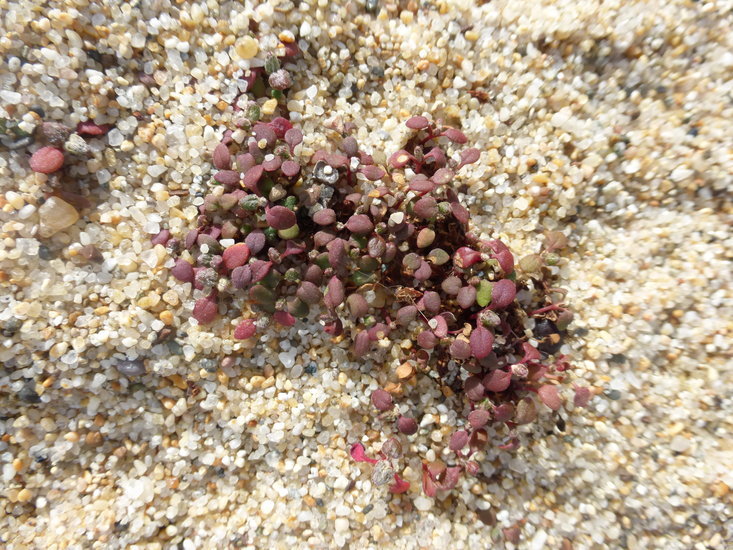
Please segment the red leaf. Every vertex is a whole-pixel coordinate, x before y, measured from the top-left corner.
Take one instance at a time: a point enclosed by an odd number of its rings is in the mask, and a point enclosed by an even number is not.
[[[256,332],[256,327],[254,321],[250,319],[246,319],[239,323],[235,329],[233,337],[239,340],[244,340],[249,338],[253,336]]]
[[[456,129],[452,128],[448,128],[443,131],[442,135],[446,137],[452,141],[459,144],[464,144],[468,141],[466,136],[460,131]]]
[[[510,386],[512,373],[497,369],[486,375],[482,381],[483,386],[488,390],[494,392],[500,392],[505,390]]]
[[[494,339],[493,333],[483,326],[477,326],[472,332],[470,336],[470,343],[472,354],[478,359],[482,359],[488,356],[492,352]]]
[[[362,444],[357,442],[352,445],[350,449],[350,454],[353,459],[357,462],[367,462],[371,464],[377,464],[378,460],[370,458],[365,454],[365,449]]]
[[[82,135],[99,136],[105,134],[111,130],[111,126],[107,124],[103,125],[99,125],[90,120],[86,121],[77,123],[76,133]]]
[[[247,244],[243,243],[237,243],[224,250],[222,257],[226,267],[231,270],[235,268],[246,264],[250,256],[250,250]]]
[[[276,311],[273,315],[273,319],[279,324],[288,327],[295,325],[295,318],[289,312],[281,311]]]
[[[557,386],[547,384],[540,387],[538,391],[538,395],[541,401],[552,410],[557,410],[562,406],[562,401],[559,395]]]
[[[423,464],[423,478],[422,482],[423,488],[424,493],[429,497],[434,497],[437,492],[437,488],[436,484],[431,477],[428,472],[427,467]]]
[[[406,126],[411,129],[418,130],[427,128],[430,124],[428,119],[423,116],[413,116],[406,121]]]
[[[202,325],[211,323],[217,317],[217,299],[212,295],[196,300],[193,310],[193,317]]]
[[[591,397],[591,393],[589,388],[585,387],[576,387],[575,390],[574,401],[574,405],[578,407],[586,407]]]
[[[266,215],[266,220],[269,226],[277,230],[285,230],[290,228],[296,224],[296,216],[294,212],[287,207],[278,205],[267,210]]]
[[[410,486],[409,482],[406,481],[401,478],[395,472],[394,477],[394,483],[389,486],[390,493],[396,494],[400,494],[404,493],[408,491]]]
[[[450,490],[454,488],[459,480],[462,470],[461,466],[455,466],[453,467],[449,467],[446,469],[445,476],[440,486],[440,490]]]
[[[259,260],[254,260],[251,265],[252,275],[252,283],[256,283],[260,281],[268,275],[271,269],[273,264],[269,261]]]
[[[540,352],[534,347],[530,344],[525,341],[522,345],[524,355],[520,363],[524,363],[532,361],[537,361],[541,359]]]
[[[370,399],[372,403],[378,410],[382,411],[386,411],[392,409],[393,403],[392,397],[385,389],[377,388],[372,394]]]
[[[490,305],[490,309],[501,309],[506,307],[512,303],[516,295],[516,288],[515,283],[508,279],[503,279],[496,282],[492,288],[492,301]]]
[[[378,166],[374,165],[364,165],[358,170],[370,181],[375,181],[379,180],[385,176],[386,172]]]
[[[480,151],[475,148],[470,148],[460,152],[461,161],[458,166],[457,169],[461,168],[465,165],[474,163],[479,160],[480,155]]]

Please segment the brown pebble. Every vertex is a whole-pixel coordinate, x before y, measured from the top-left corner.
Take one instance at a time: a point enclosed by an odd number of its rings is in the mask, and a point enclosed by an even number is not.
[[[90,446],[95,447],[99,446],[103,443],[103,439],[101,433],[97,432],[89,432],[85,438],[85,443]]]

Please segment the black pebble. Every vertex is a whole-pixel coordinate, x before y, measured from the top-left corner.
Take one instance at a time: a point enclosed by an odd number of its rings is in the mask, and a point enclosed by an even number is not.
[[[35,388],[35,382],[29,379],[24,385],[18,392],[17,395],[18,398],[25,403],[36,404],[41,402],[40,396],[36,393]]]
[[[540,319],[536,321],[533,333],[538,340],[545,339],[537,348],[541,351],[550,354],[556,353],[561,347],[563,343],[562,335],[556,343],[552,343],[550,336],[555,335],[561,335],[555,323],[547,319]]]
[[[307,374],[312,375],[316,373],[317,371],[317,366],[315,362],[310,362],[304,369],[304,370]]]
[[[38,251],[39,258],[46,261],[50,260],[54,257],[53,256],[49,248],[45,245],[40,245]]]

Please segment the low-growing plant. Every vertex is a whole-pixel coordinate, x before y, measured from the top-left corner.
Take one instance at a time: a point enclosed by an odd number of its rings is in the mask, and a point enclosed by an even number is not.
[[[200,207],[197,225],[180,242],[166,233],[155,238],[179,256],[172,271],[175,278],[192,284],[199,295],[192,314],[202,326],[214,322],[228,295],[246,294],[252,313],[246,311],[232,334],[235,339],[254,339],[270,319],[289,327],[316,309],[326,333],[350,338],[355,359],[373,353],[380,342],[410,340],[391,382],[370,396],[384,430],[390,431],[377,459],[369,458],[361,442],[354,442],[350,450],[353,460],[374,464],[372,479],[376,485],[390,483],[392,493],[406,492],[410,485],[397,474],[397,461],[403,453],[401,440],[419,431],[418,419],[399,414],[394,398],[408,396],[417,376],[428,376],[467,413],[461,427],[448,438],[449,459],[423,463],[423,491],[428,495],[453,488],[463,474],[479,475],[481,467],[474,457],[489,444],[488,425],[507,432],[499,448],[512,449],[518,445],[517,428],[536,419],[538,402],[556,412],[561,407],[569,362],[559,352],[572,313],[562,304],[566,292],[553,286],[554,269],[568,240],[561,232],[547,232],[542,252],[524,257],[517,264],[507,245],[498,238],[482,239],[472,230],[469,212],[460,202],[455,184],[459,170],[480,160],[480,150],[464,146],[468,140],[460,130],[417,115],[405,122],[412,132],[406,143],[381,166],[348,134],[330,150],[319,150],[307,160],[297,154],[304,135],[289,121],[284,92],[291,84],[276,58],[270,57],[264,67],[248,75],[251,100],[240,110],[236,126],[248,136],[235,142],[229,130],[213,152],[214,175]],[[263,116],[261,106],[264,98],[274,98],[279,102],[271,116]],[[585,406],[591,396],[587,388],[577,388],[574,399],[576,405]]]

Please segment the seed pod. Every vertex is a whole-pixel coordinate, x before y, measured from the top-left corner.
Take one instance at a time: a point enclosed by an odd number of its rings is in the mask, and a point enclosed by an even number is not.
[[[383,389],[379,388],[374,391],[371,396],[371,402],[378,410],[382,411],[386,411],[392,409],[393,403],[392,396],[388,392]]]
[[[418,429],[417,422],[412,418],[404,416],[400,416],[397,420],[397,427],[399,431],[405,435],[412,435],[416,433]]]

